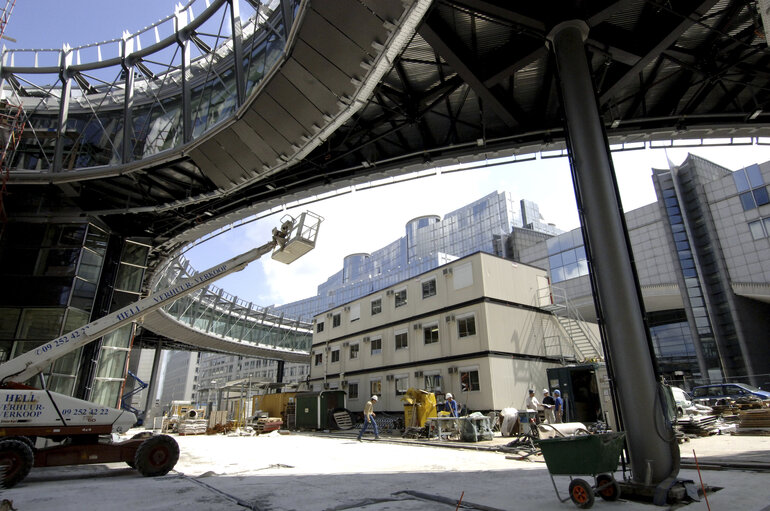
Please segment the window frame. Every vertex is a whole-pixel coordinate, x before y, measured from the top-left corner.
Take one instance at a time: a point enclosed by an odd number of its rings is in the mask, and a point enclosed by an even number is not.
[[[481,390],[480,383],[479,367],[468,367],[466,368],[459,368],[458,372],[460,383],[461,392],[476,392]],[[467,383],[463,383],[463,375],[468,375]],[[473,376],[473,375],[475,372],[475,382]]]
[[[408,329],[401,329],[394,332],[394,345],[396,351],[409,348]],[[403,340],[403,345],[399,347],[399,340]]]
[[[380,336],[377,337],[374,336],[370,337],[370,355],[380,355],[382,352],[382,337]],[[379,347],[376,351],[374,347],[376,342],[377,343]]]
[[[376,395],[380,396],[382,393],[382,377],[374,378],[369,380],[370,391],[370,395]]]
[[[421,283],[422,299],[426,299],[437,295],[437,280],[435,276],[428,279],[423,280]],[[426,285],[429,286],[426,295]]]
[[[464,339],[462,338],[472,337],[477,335],[476,322],[476,317],[475,313],[470,313],[456,317],[457,331],[458,339]],[[472,332],[467,327],[467,321],[470,320],[473,327]],[[466,323],[466,328],[461,330],[461,322]],[[467,333],[463,333],[465,329]]]
[[[314,362],[314,366],[318,366],[323,364],[323,353],[321,352],[317,352],[315,353]]]
[[[351,343],[349,346],[349,360],[352,360],[359,359],[360,351],[360,344],[356,342],[357,343]],[[355,352],[355,357],[354,355]]]
[[[371,316],[373,316],[381,313],[382,311],[382,298],[380,295],[379,297],[375,298],[370,301],[370,312]],[[376,311],[375,308],[375,303],[376,305]]]
[[[348,381],[347,390],[348,395],[347,398],[350,399],[358,399],[359,397],[359,382],[357,381],[353,381],[355,382]],[[355,396],[353,391],[355,388]]]
[[[407,374],[394,375],[394,388],[396,396],[404,396],[409,388],[409,375]],[[401,391],[399,391],[399,382],[405,382],[405,388]]]
[[[340,361],[340,350],[341,349],[337,348],[336,349],[332,349],[330,353],[331,353],[330,358],[330,363],[339,363]],[[335,357],[336,355],[336,359],[335,361]]]
[[[438,344],[440,341],[440,335],[438,322],[434,322],[423,326],[422,331],[423,329],[423,341],[424,345]],[[432,332],[435,330],[436,335],[435,336],[435,340],[428,341],[427,335],[426,335],[428,331]],[[431,334],[431,338],[433,337]]]
[[[332,315],[332,328],[340,327],[341,323],[341,313],[336,313]]]
[[[318,321],[316,327],[316,333],[320,333],[324,331],[324,321]]]
[[[407,305],[408,301],[408,296],[407,289],[406,287],[394,291],[394,307],[397,308]],[[403,295],[403,301],[399,298]]]

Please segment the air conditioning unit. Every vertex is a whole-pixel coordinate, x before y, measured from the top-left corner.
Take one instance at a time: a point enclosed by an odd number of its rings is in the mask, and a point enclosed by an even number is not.
[[[314,318],[312,320],[312,324],[316,324],[317,320],[318,319]]]
[[[422,326],[419,322],[417,325],[416,323],[413,327],[414,330],[419,330]]]
[[[415,377],[422,377],[423,375],[423,371],[415,371],[414,374]]]
[[[330,318],[334,315],[330,312],[329,311],[326,315],[327,318]]]
[[[343,347],[348,347],[350,343],[348,341],[344,341],[346,342],[343,342]]]
[[[443,271],[443,275],[451,275],[453,272],[452,268],[444,268]]]
[[[391,289],[386,292],[386,295],[392,295],[394,294],[394,290]]]
[[[448,369],[448,373],[456,373],[457,371],[457,367],[449,367]]]
[[[323,388],[325,389],[329,389],[330,387],[330,383],[328,382],[324,382],[323,384]]]
[[[349,312],[351,308],[349,307],[351,306],[345,306],[344,309],[345,312]]]
[[[340,383],[342,387],[347,387],[348,385],[348,381],[346,380],[340,380],[342,381]]]
[[[363,336],[363,342],[370,342],[370,338],[369,336],[365,336],[364,338]]]
[[[327,352],[331,351],[331,347],[327,346],[325,348],[326,353]]]
[[[386,380],[389,381],[393,381],[394,379],[394,375],[390,374],[386,376]]]
[[[455,316],[453,315],[447,315],[445,318],[445,320],[447,323],[455,320]]]

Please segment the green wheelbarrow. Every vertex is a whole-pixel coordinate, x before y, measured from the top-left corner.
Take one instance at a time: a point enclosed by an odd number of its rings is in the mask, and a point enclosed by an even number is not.
[[[586,509],[593,506],[596,494],[606,501],[616,501],[620,496],[620,487],[612,474],[617,470],[619,459],[624,443],[624,432],[612,433],[592,434],[536,440],[544,457],[558,499],[563,503],[571,499],[577,507]],[[553,475],[563,475],[570,476],[569,494],[564,500],[560,497]],[[592,475],[594,480],[593,486],[583,479],[571,477],[576,475]]]

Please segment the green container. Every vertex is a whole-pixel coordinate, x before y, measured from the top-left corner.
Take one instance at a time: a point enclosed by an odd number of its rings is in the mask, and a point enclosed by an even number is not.
[[[330,390],[319,392],[308,392],[298,393],[295,395],[296,409],[296,427],[299,429],[329,429],[333,426],[330,417],[330,412],[336,409],[345,407],[345,392],[341,390]]]
[[[619,432],[537,440],[537,443],[541,450],[551,475],[576,475],[585,474],[596,475],[602,473],[613,473],[617,468],[624,443],[624,432]]]

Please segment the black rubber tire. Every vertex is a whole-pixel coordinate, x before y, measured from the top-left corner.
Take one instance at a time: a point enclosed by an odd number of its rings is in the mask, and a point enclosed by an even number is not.
[[[134,459],[134,466],[144,477],[153,477],[165,475],[175,466],[179,458],[179,448],[177,443],[172,437],[165,435],[158,435],[145,440],[139,447],[136,452]]]
[[[613,476],[608,474],[601,474],[597,476],[597,488],[601,488],[603,486],[608,485],[606,488],[598,489],[597,492],[602,499],[606,501],[617,501],[620,497],[620,485],[615,481]]]
[[[0,479],[0,487],[11,488],[24,479],[29,473],[34,463],[34,454],[28,443],[24,441],[16,439],[5,439],[0,442],[0,465],[5,466],[5,472]]]
[[[145,432],[138,433],[132,436],[130,440],[149,438],[153,436],[153,433],[149,431],[143,431]],[[126,463],[130,468],[135,469],[136,469],[136,465],[133,459],[130,461],[126,461]]]
[[[593,506],[595,500],[592,487],[584,479],[573,479],[569,486],[569,494],[571,499],[576,506],[583,509],[587,509]]]
[[[13,437],[8,437],[5,439],[11,439],[21,441],[28,445],[33,452],[34,454],[36,439],[36,437],[20,436],[15,436]]]

